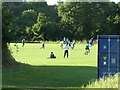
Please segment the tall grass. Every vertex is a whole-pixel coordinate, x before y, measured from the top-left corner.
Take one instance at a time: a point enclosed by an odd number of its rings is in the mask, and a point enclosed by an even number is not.
[[[118,79],[119,75],[118,73],[113,76],[108,75],[110,76],[106,78],[101,78],[98,80],[97,80],[90,82],[89,83],[86,87],[84,86],[81,87],[84,88],[118,88],[119,85],[120,87],[120,83],[118,83]]]

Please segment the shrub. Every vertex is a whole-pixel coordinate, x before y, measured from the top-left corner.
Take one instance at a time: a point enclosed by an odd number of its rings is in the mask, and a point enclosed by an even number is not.
[[[89,82],[89,84],[86,87],[84,86],[82,88],[118,88],[118,86],[120,85],[120,83],[118,83],[118,76],[120,75],[117,73],[117,74],[115,74],[114,76],[111,76],[109,75],[109,77],[106,78],[101,78],[99,80],[95,80],[95,81]],[[118,84],[119,84],[119,85]]]

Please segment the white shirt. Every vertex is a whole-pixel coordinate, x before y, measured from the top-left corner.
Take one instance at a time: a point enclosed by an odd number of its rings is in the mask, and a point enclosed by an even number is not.
[[[63,44],[63,41],[61,41],[60,44]]]
[[[68,50],[69,48],[68,44],[67,46],[64,47],[64,50]]]
[[[44,42],[42,42],[42,45],[44,45]]]

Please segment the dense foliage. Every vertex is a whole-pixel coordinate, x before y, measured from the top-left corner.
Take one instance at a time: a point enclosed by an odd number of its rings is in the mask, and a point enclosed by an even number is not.
[[[72,40],[75,39],[77,40],[90,39],[91,37],[96,38],[97,35],[103,35],[101,34],[107,35],[111,34],[112,35],[120,34],[119,26],[120,22],[120,3],[116,4],[112,2],[73,2],[59,3],[58,5],[48,6],[46,2],[10,2],[8,3],[3,3],[3,7],[5,7],[2,11],[3,15],[3,19],[2,23],[3,33],[4,40],[19,41],[23,38],[24,38],[29,41],[44,40],[50,40],[54,41],[57,40],[61,40],[64,38],[62,37],[67,37]],[[7,9],[7,11],[5,10],[4,9]]]
[[[79,3],[78,2],[74,3],[69,3],[69,2],[67,3],[62,5],[58,7],[58,12],[59,10],[58,14],[62,17],[61,21],[65,23],[63,26],[67,26],[63,29],[67,30],[67,33],[68,31],[70,36],[71,34],[74,38],[81,39],[85,38],[88,39],[92,37],[96,37],[96,35],[105,34],[119,34],[115,32],[117,31],[117,30],[116,26],[115,21],[114,19],[117,14],[118,7],[117,6],[115,3],[108,3],[110,2],[102,3],[87,3],[83,2]]]

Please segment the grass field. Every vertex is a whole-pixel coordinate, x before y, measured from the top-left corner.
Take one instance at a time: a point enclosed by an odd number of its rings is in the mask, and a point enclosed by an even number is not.
[[[59,44],[47,44],[45,45],[45,49],[40,49],[41,45],[39,44],[26,44],[25,47],[21,47],[21,44],[18,44],[19,48],[19,52],[16,52],[16,49],[13,43],[12,43],[10,47],[11,51],[12,49],[13,55],[17,61],[24,63],[27,63],[33,65],[53,65],[57,66],[55,65],[70,66],[97,66],[97,48],[96,44],[92,49],[91,47],[91,53],[88,55],[84,55],[84,44],[78,44],[76,45],[74,50],[70,49],[69,52],[69,58],[63,58],[63,55],[64,51],[60,46]],[[47,59],[45,58],[49,57],[51,51],[53,51],[57,58],[55,59]]]
[[[16,48],[12,42],[10,45],[10,50],[14,53],[12,53],[16,61],[29,64],[33,66],[29,68],[19,68],[9,69],[7,68],[3,69],[3,87],[33,87],[31,88],[40,87],[80,87],[84,84],[85,85],[89,83],[89,81],[94,80],[97,78],[97,45],[94,45],[91,49],[91,51],[89,55],[84,55],[84,45],[83,43],[79,44],[76,44],[75,49],[72,50],[71,48],[69,51],[69,58],[63,58],[63,55],[64,51],[60,46],[59,44],[45,44],[45,49],[40,49],[41,45],[42,44],[34,44],[26,43],[24,48],[20,42],[18,45],[19,49],[18,53]],[[51,50],[55,54],[57,58],[55,59],[47,59],[45,58],[49,57]]]

